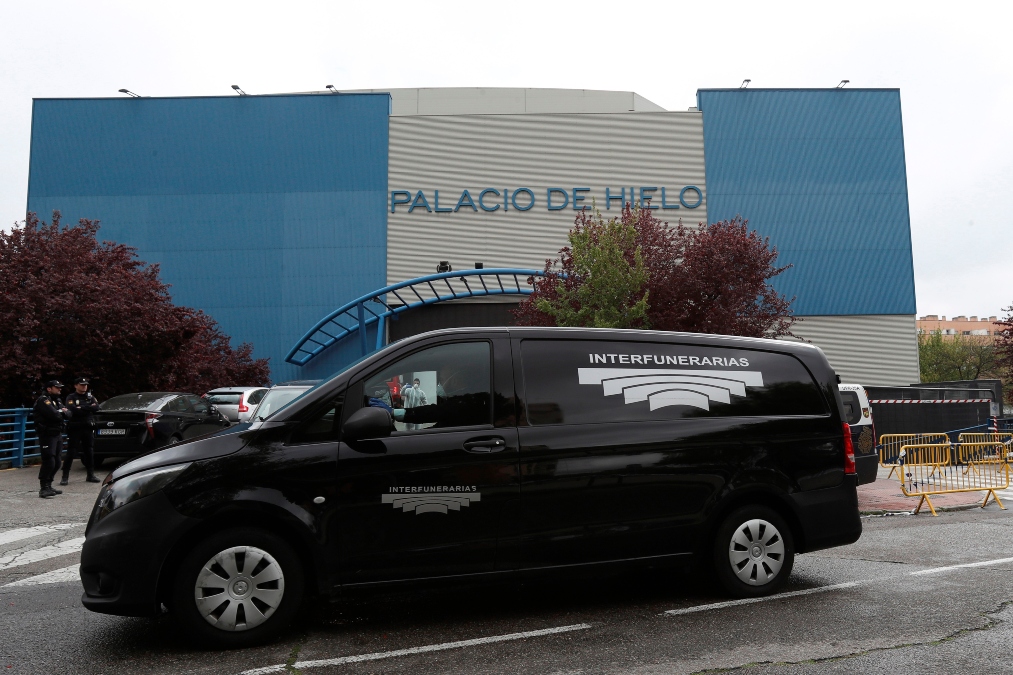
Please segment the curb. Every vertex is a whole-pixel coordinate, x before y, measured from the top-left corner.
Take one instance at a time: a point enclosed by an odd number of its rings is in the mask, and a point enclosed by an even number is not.
[[[859,511],[861,516],[876,516],[899,515],[914,515],[914,510],[887,510],[882,509],[876,510]],[[936,506],[935,509],[938,512],[951,512],[969,510],[975,508],[980,508],[980,503],[972,503],[970,504],[948,506]],[[924,511],[931,514],[931,511]]]

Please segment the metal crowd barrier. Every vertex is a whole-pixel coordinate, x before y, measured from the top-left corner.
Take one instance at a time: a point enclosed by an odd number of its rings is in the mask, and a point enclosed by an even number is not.
[[[897,468],[902,448],[906,445],[929,445],[939,448],[940,453],[945,443],[945,457],[941,456],[936,460],[941,463],[949,463],[949,436],[945,433],[907,433],[905,434],[883,434],[879,440],[880,466],[891,470],[886,479],[893,476]]]
[[[982,432],[960,433],[958,437],[958,443],[984,443],[997,442],[1002,443],[1007,446],[1013,445],[1013,432],[999,432],[994,431],[990,432]]]
[[[985,507],[992,498],[1003,510],[1006,510],[995,491],[1008,489],[1010,485],[1010,454],[1006,446],[999,442],[959,443],[952,454],[948,443],[903,445],[899,453],[897,470],[903,495],[910,497],[921,497],[914,513],[919,513],[921,506],[927,504],[933,516],[938,516],[930,499],[930,495],[986,491],[986,495],[981,507]]]
[[[16,408],[14,409],[0,409],[0,462],[10,462],[13,468],[19,468],[23,466],[26,459],[41,456],[30,408]]]

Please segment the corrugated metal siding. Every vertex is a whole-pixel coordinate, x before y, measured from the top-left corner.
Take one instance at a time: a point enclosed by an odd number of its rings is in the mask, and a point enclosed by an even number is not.
[[[900,315],[807,316],[793,327],[793,332],[799,337],[809,341],[822,349],[844,383],[853,383],[872,386],[892,386],[909,385],[920,381],[919,362],[915,315]]]
[[[779,263],[795,265],[775,280],[774,286],[789,297],[796,296],[795,312],[802,315],[914,314],[916,310],[900,96],[898,90],[700,90],[697,103],[703,112],[707,168],[709,212],[714,221],[742,215],[780,251]]]
[[[318,319],[347,301],[385,284],[387,148],[389,98],[385,95],[295,96],[154,99],[35,100],[29,183],[29,208],[47,219],[52,209],[61,209],[67,223],[82,217],[102,220],[100,237],[137,247],[140,259],[159,265],[176,303],[202,309],[216,319],[235,344],[253,342],[256,357],[270,357],[274,380],[319,375],[283,362],[288,350]],[[336,349],[313,365],[332,369],[358,356],[356,345]]]
[[[544,208],[547,187],[592,187],[585,197],[590,208],[593,196],[605,215],[618,213],[618,201],[605,210],[605,190],[649,186],[667,186],[678,203],[678,190],[687,185],[697,185],[704,193],[704,202],[696,209],[658,211],[659,217],[672,222],[682,216],[688,223],[706,222],[707,212],[702,126],[699,112],[656,113],[422,116],[391,117],[390,121],[389,190],[424,191],[430,201],[438,188],[442,207],[455,205],[463,189],[469,189],[476,200],[481,189],[530,187],[536,193],[536,207],[529,211],[473,212],[469,207],[454,213],[430,213],[419,207],[410,214],[405,206],[388,215],[388,283],[434,273],[439,260],[449,260],[456,269],[470,268],[478,261],[489,267],[541,268],[564,245],[575,216],[574,210],[548,211]],[[661,203],[659,191],[653,203]]]
[[[389,93],[392,99],[392,115],[530,114],[535,113],[605,113],[639,111],[664,112],[664,108],[631,91],[542,88],[509,88],[450,87],[446,88],[403,88],[360,90],[361,91]]]

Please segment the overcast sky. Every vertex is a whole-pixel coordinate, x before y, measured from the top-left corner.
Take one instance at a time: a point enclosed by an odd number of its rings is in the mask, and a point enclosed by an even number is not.
[[[121,87],[149,96],[232,94],[232,83],[251,94],[317,90],[330,83],[339,89],[442,86],[545,87],[632,90],[670,110],[693,106],[697,88],[737,86],[746,77],[754,87],[830,87],[847,78],[853,87],[898,87],[902,94],[918,313],[994,315],[1013,303],[1013,51],[1010,46],[1011,9],[1000,14],[1005,3],[849,2],[835,3],[607,2],[421,3],[347,2],[125,2],[96,0],[77,2],[0,0],[0,22],[8,36],[0,60],[0,219],[6,226],[25,217],[32,97],[113,97]]]

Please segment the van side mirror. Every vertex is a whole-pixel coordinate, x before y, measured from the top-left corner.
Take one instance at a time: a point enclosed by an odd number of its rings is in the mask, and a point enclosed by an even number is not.
[[[342,428],[342,441],[349,442],[366,439],[384,438],[389,436],[393,427],[393,421],[389,412],[383,408],[375,407],[365,407],[352,414],[344,424]]]

